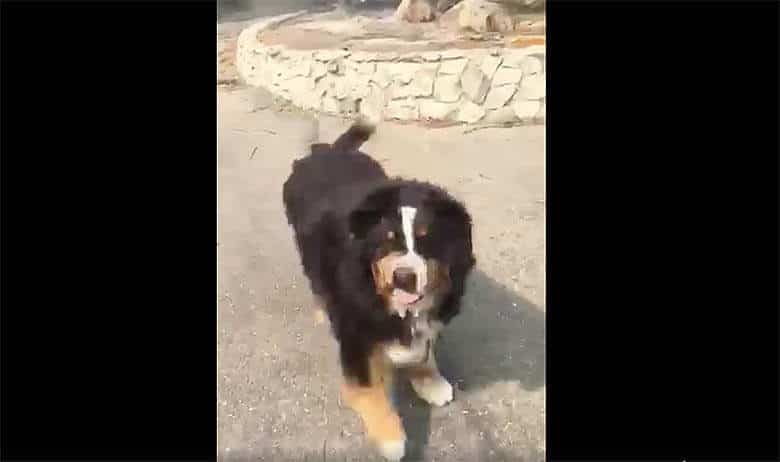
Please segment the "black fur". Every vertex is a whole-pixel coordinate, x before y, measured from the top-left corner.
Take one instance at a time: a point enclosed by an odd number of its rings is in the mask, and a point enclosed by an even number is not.
[[[381,342],[397,339],[402,340],[408,336],[408,327],[399,317],[389,314],[382,297],[377,294],[371,271],[372,262],[387,244],[387,231],[401,226],[396,210],[402,205],[418,207],[419,219],[426,220],[430,229],[429,235],[417,243],[418,251],[427,258],[435,258],[450,268],[451,290],[434,314],[446,324],[458,313],[466,277],[474,264],[471,240],[471,219],[465,208],[442,189],[427,183],[388,178],[381,166],[357,148],[374,132],[372,127],[355,124],[332,145],[314,144],[310,155],[293,163],[292,173],[284,185],[283,196],[288,221],[293,228],[304,271],[310,281],[312,290],[325,303],[334,334],[339,342],[342,367],[345,376],[365,385],[369,381],[368,358],[374,346]]]

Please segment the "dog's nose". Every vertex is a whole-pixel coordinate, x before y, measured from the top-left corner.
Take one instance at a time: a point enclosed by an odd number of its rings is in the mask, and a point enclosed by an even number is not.
[[[393,285],[397,288],[405,291],[409,293],[416,293],[416,274],[413,268],[402,267],[396,269],[393,274]]]

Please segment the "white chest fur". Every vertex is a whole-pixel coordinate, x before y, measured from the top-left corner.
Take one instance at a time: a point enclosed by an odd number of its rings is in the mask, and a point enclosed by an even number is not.
[[[419,318],[415,318],[413,326],[413,338],[411,344],[408,346],[401,345],[398,341],[385,346],[385,353],[392,363],[399,366],[418,364],[425,362],[432,353],[434,342],[443,324],[436,321],[429,321],[427,314],[421,314]]]

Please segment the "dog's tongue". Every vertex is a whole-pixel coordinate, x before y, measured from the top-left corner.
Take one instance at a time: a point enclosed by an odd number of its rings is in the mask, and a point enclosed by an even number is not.
[[[409,293],[403,290],[395,289],[393,293],[393,297],[399,302],[408,305],[412,304],[417,301],[420,297],[420,295],[416,294]]]
[[[399,315],[404,320],[410,307],[413,304],[421,298],[421,296],[417,294],[413,294],[396,288],[393,292],[393,298],[399,303],[396,309]]]

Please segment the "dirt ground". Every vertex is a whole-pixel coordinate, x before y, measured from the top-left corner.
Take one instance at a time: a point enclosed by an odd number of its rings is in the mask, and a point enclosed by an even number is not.
[[[218,459],[226,461],[362,461],[381,460],[363,436],[359,418],[339,403],[339,370],[337,348],[325,324],[316,324],[313,304],[283,212],[281,190],[293,159],[303,155],[312,140],[331,141],[349,126],[347,121],[281,110],[264,91],[234,85],[217,86],[218,116],[218,306]],[[467,204],[473,216],[477,268],[469,282],[462,313],[445,331],[436,353],[443,373],[455,386],[455,400],[444,408],[432,408],[414,396],[407,384],[400,387],[397,402],[408,433],[407,460],[445,461],[543,461],[545,446],[544,221],[544,126],[468,130],[462,126],[434,129],[420,126],[383,123],[363,149],[382,162],[389,174],[438,182]],[[217,29],[223,33],[240,27],[232,23]]]

